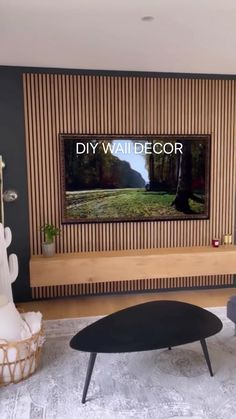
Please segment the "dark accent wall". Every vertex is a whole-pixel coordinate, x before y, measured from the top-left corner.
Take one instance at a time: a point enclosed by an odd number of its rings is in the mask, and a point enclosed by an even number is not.
[[[1,67],[0,73],[0,152],[6,165],[3,176],[3,186],[4,190],[11,189],[17,190],[19,197],[14,203],[4,203],[5,225],[11,227],[13,238],[8,253],[17,253],[19,264],[19,275],[13,286],[13,292],[16,301],[22,301],[29,300],[31,296],[29,285],[29,271],[28,267],[29,253],[29,233],[28,210],[27,181],[24,122],[23,94],[22,81],[22,70],[12,67]]]

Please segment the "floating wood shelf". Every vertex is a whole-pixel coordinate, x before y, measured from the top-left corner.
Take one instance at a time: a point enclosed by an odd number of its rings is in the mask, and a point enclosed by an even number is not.
[[[30,281],[31,287],[38,287],[75,284],[110,282],[113,281],[122,281],[152,278],[170,278],[209,275],[224,275],[236,273],[236,246],[231,245],[214,248],[209,246],[203,247],[187,247],[154,249],[119,251],[78,253],[57,254],[49,259],[42,256],[32,256],[30,263]]]

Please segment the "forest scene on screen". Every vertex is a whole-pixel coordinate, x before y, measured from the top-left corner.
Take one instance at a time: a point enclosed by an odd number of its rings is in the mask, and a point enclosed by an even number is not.
[[[107,136],[98,139],[92,136],[89,138],[65,136],[62,140],[63,168],[63,222],[111,221],[183,219],[190,218],[208,218],[208,199],[209,143],[205,137],[195,138],[163,138],[159,137],[153,138],[107,138]]]

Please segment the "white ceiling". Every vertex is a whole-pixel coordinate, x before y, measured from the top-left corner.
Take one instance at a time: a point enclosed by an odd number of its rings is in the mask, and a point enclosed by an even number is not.
[[[113,70],[203,73],[226,74],[236,74],[236,0],[0,0],[0,65],[5,65]],[[144,16],[153,16],[154,20],[147,22],[140,20]]]

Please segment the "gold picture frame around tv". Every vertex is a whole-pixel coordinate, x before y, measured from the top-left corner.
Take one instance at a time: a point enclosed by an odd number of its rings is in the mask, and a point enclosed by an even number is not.
[[[60,134],[61,190],[62,212],[62,223],[137,221],[195,219],[209,219],[209,204],[210,150],[211,135],[205,135],[94,135],[82,135]]]

